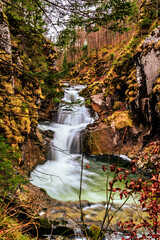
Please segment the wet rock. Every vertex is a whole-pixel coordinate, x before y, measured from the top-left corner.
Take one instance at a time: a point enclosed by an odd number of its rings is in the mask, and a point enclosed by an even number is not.
[[[56,120],[57,116],[58,103],[54,103],[53,100],[53,99],[51,96],[49,99],[45,99],[43,102],[42,100],[41,107],[39,114],[39,121],[51,121],[51,119]]]
[[[113,144],[113,139],[115,135],[115,134],[111,127],[106,124],[102,123],[101,123],[97,125],[96,128],[91,126],[90,124],[89,128],[88,126],[85,132],[84,142],[83,147],[84,145],[84,153],[87,155],[97,155],[112,154],[115,147],[116,147],[114,143]]]
[[[84,154],[89,155],[105,155],[119,154],[120,149],[121,147],[121,154],[128,155],[129,153],[136,152],[140,149],[142,145],[142,141],[140,137],[141,136],[140,131],[139,129],[135,130],[135,127],[131,128],[127,128],[125,134],[124,139],[123,137],[124,133],[124,129],[116,130],[115,126],[113,123],[110,125],[107,124],[102,122],[101,123],[95,122],[92,126],[92,124],[88,125],[86,129],[83,133],[83,148]],[[123,140],[123,145],[122,143]]]
[[[22,163],[21,165],[25,172],[30,173],[38,164],[42,164],[45,163],[47,155],[49,148],[49,144],[50,142],[53,138],[54,132],[50,130],[44,131],[37,129],[36,130],[36,131],[31,132],[28,136],[27,140],[26,141],[23,145],[22,148],[23,150]]]

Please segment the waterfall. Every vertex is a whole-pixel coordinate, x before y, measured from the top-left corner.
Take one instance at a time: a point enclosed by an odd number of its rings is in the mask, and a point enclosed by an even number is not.
[[[76,86],[76,88],[74,87],[69,88],[65,88],[64,97],[62,100],[62,104],[58,111],[58,121],[57,123],[53,123],[52,127],[53,127],[55,134],[54,139],[52,142],[53,147],[52,150],[52,158],[51,160],[65,161],[66,155],[71,154],[78,154],[81,152],[80,143],[80,135],[82,130],[85,129],[86,125],[90,123],[94,120],[90,115],[89,110],[85,107],[83,98],[79,96],[78,92],[82,89],[82,86]],[[82,107],[80,104],[82,104],[83,103]]]
[[[77,201],[79,197],[81,163],[82,159],[80,139],[81,133],[86,127],[86,126],[94,121],[94,119],[91,115],[89,109],[84,104],[84,98],[79,95],[79,93],[85,86],[77,86],[67,87],[64,88],[64,96],[61,104],[58,110],[57,117],[57,121],[44,123],[38,125],[43,130],[54,130],[54,138],[51,142],[50,151],[48,155],[48,159],[45,164],[37,166],[31,174],[30,178],[33,184],[39,187],[44,188],[51,197],[63,201]],[[106,200],[106,173],[102,169],[102,165],[108,164],[109,160],[105,155],[103,159],[85,157],[83,158],[84,164],[83,175],[82,200],[87,200],[95,203]],[[112,173],[107,173],[110,174],[108,180],[112,179]],[[117,188],[123,183],[118,183]],[[119,201],[119,193],[116,200]],[[111,162],[113,163],[114,159],[112,157]],[[124,159],[125,165],[127,160],[128,159]],[[89,169],[84,166],[89,165]]]
[[[38,166],[33,172],[31,176],[32,183],[47,190],[48,194],[60,200],[73,200],[75,193],[76,195],[76,200],[78,199],[78,195],[80,180],[81,152],[81,146],[80,141],[81,131],[85,129],[88,124],[93,122],[94,120],[89,111],[84,104],[84,98],[79,95],[79,91],[85,87],[78,85],[80,86],[66,87],[64,89],[64,95],[61,106],[59,107],[58,112],[57,122],[52,122],[48,125],[42,124],[40,127],[45,130],[50,129],[55,131],[54,138],[51,142],[51,148],[48,161],[42,166]],[[91,182],[90,176],[94,176],[95,173],[84,170],[84,174],[83,178],[85,182],[83,185],[83,190],[88,190],[87,183]],[[40,177],[35,179],[34,173]],[[86,164],[89,161],[85,160]]]

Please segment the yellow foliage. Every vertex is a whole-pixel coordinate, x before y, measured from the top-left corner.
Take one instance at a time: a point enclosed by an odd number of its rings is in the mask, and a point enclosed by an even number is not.
[[[21,132],[24,132],[29,133],[31,129],[31,122],[29,118],[27,117],[22,117],[21,116],[20,121],[18,126]]]
[[[42,95],[42,91],[41,88],[39,88],[35,90],[35,93],[42,99],[46,98]]]
[[[3,107],[4,103],[3,105],[3,97],[0,96],[0,107]]]
[[[129,103],[133,102],[135,99],[134,97],[130,97],[129,99]]]
[[[5,90],[7,94],[13,94],[14,92],[12,85],[12,83],[3,82],[3,86],[5,87]]]
[[[130,91],[128,94],[130,95],[128,96],[134,96],[134,91]]]
[[[154,46],[154,50],[157,50],[155,51],[160,50],[160,39],[157,44]]]
[[[16,143],[22,143],[24,141],[24,137],[22,136],[14,136],[13,138]]]
[[[118,84],[117,86],[116,84],[116,89],[120,90],[121,88],[122,87]]]
[[[37,125],[38,123],[38,121],[36,119],[32,118],[31,121],[31,125]]]
[[[17,151],[18,149],[19,151],[19,148],[17,144],[18,143],[15,143],[11,144],[11,145],[13,149],[13,152]]]
[[[158,78],[156,82],[156,84],[154,88],[153,89],[153,93],[160,93],[160,78]]]
[[[130,117],[129,116],[129,112],[127,111],[115,111],[112,115],[107,118],[109,124],[110,124],[114,121],[116,129],[118,130],[128,127],[132,127],[132,121]]]

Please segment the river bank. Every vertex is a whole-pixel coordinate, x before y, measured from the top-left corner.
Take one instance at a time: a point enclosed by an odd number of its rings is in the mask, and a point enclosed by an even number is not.
[[[114,157],[104,156],[103,160],[101,156],[96,156],[89,159],[84,159],[84,176],[85,182],[83,187],[87,189],[83,197],[82,195],[81,208],[78,200],[79,196],[78,192],[80,188],[80,173],[82,157],[80,154],[80,134],[82,130],[81,121],[85,121],[83,117],[89,117],[85,109],[80,113],[80,109],[77,92],[81,87],[74,86],[74,87],[67,88],[66,98],[71,99],[72,104],[67,107],[62,105],[62,107],[59,111],[60,115],[59,120],[60,124],[49,122],[41,123],[38,128],[43,129],[44,133],[51,133],[55,132],[54,139],[50,138],[50,146],[48,154],[48,161],[44,164],[37,167],[31,175],[31,183],[32,183],[40,187],[38,188],[30,184],[26,187],[27,193],[23,192],[19,196],[20,201],[26,205],[27,209],[48,222],[50,230],[53,223],[55,233],[56,235],[56,226],[67,227],[76,231],[77,228],[82,228],[82,211],[88,228],[93,224],[101,227],[103,219],[107,206],[105,191],[106,191],[105,183],[107,174],[103,171],[102,166],[110,161],[110,164],[117,163],[119,162],[119,157],[112,158]],[[119,210],[110,225],[108,230],[113,231],[119,231],[118,222],[131,218],[136,208],[140,208],[131,203]],[[114,214],[121,205],[119,200],[110,204],[110,215]],[[129,165],[129,159],[123,159],[121,161],[123,167]],[[86,184],[90,184],[89,175],[92,182],[97,184],[91,188],[86,188]],[[83,125],[83,129],[90,121],[90,117]],[[49,229],[43,230],[43,234],[50,233]],[[77,116],[77,107],[78,107],[78,112],[82,115],[81,117]],[[134,218],[138,221],[138,215],[135,214]],[[38,162],[38,164],[42,164],[44,162]],[[47,191],[51,197],[47,196]],[[73,116],[74,120],[69,117]],[[112,179],[113,175],[108,178]],[[62,139],[62,143],[58,142]],[[70,202],[66,200],[70,198]],[[85,115],[82,114],[84,110]],[[37,162],[33,163],[37,165]],[[62,227],[62,233],[64,230]],[[98,189],[103,188],[99,191]],[[46,183],[46,178],[48,179]]]
[[[42,220],[39,229],[41,238],[45,238],[53,229],[53,235],[60,235],[68,229],[69,235],[73,235],[79,229],[83,229],[82,216],[83,215],[85,223],[88,229],[93,225],[99,226],[100,228],[107,208],[106,194],[106,178],[108,175],[108,185],[113,177],[103,170],[109,166],[107,164],[117,164],[128,169],[131,160],[124,156],[123,155],[120,161],[119,157],[107,156],[99,155],[83,157],[84,165],[84,191],[86,187],[86,192],[81,197],[81,205],[78,200],[79,198],[80,180],[80,173],[82,157],[80,153],[80,133],[83,132],[80,123],[76,121],[72,121],[70,117],[72,116],[84,121],[84,115],[79,110],[81,102],[77,101],[77,93],[80,89],[80,85],[75,92],[76,86],[70,86],[67,90],[67,98],[72,99],[72,103],[67,106],[65,101],[57,113],[60,113],[60,117],[53,118],[61,123],[47,121],[39,124],[38,136],[42,136],[36,145],[41,142],[38,153],[35,157],[38,161],[33,161],[31,167],[26,169],[30,171],[34,170],[31,174],[31,183],[25,187],[26,192],[21,192],[19,196],[20,202],[25,205],[28,213],[32,213],[33,216]],[[120,228],[118,224],[119,221],[130,221],[131,218],[137,225],[141,220],[139,213],[141,212],[141,208],[137,201],[135,200],[130,201],[120,209],[120,207],[126,199],[120,201],[119,194],[113,194],[116,201],[110,203],[109,208],[109,215],[112,216],[116,212],[117,212],[110,224],[107,231],[114,232],[119,232]],[[41,153],[40,149],[47,154],[45,160],[39,162],[39,157]],[[142,155],[147,154],[142,152],[139,155],[140,160]],[[87,184],[92,185],[91,189],[85,186]],[[79,112],[83,117],[77,116],[77,112]],[[87,125],[88,119],[83,127],[83,128]],[[34,148],[35,144],[30,144]],[[140,166],[142,166],[142,161],[140,161]],[[143,213],[143,217],[148,214]],[[73,122],[70,125],[68,121]],[[122,187],[121,184],[116,187]],[[24,163],[23,167],[27,168]],[[78,111],[76,107],[78,103]],[[60,143],[60,139],[62,139],[62,143]]]

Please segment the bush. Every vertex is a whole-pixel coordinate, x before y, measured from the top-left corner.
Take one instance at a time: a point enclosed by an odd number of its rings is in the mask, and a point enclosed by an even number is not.
[[[4,196],[9,196],[15,193],[16,189],[20,187],[21,185],[22,184],[26,182],[16,169],[17,165],[18,167],[18,162],[21,156],[19,151],[12,148],[7,142],[5,138],[2,138],[4,137],[0,135],[0,179],[0,183],[1,187],[0,192],[1,197]]]

